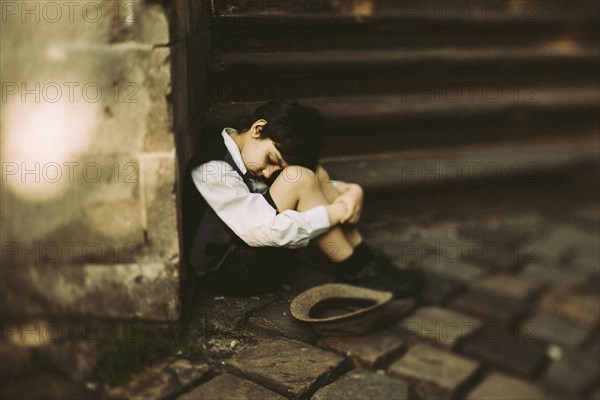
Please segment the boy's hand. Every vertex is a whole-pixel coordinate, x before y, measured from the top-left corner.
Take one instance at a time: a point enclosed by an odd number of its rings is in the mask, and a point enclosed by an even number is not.
[[[346,209],[346,213],[341,217],[340,222],[342,224],[354,224],[358,223],[362,213],[364,194],[363,188],[356,184],[346,184],[342,189],[340,195],[334,199],[333,203],[341,203],[345,205]]]
[[[326,208],[330,222],[332,226],[336,225],[341,223],[341,218],[348,214],[347,207],[344,203],[340,202],[334,202],[326,206]]]

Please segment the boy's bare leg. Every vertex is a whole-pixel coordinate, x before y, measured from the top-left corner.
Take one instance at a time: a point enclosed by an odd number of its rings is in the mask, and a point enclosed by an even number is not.
[[[336,271],[336,281],[367,287],[378,290],[393,292],[396,298],[418,295],[422,289],[424,280],[420,271],[414,270],[399,271],[396,266],[384,260],[378,260],[374,263],[361,264],[366,259],[352,257],[354,249],[350,240],[339,226],[334,226],[327,232],[316,239],[318,247],[333,261],[349,268],[346,272]],[[286,174],[285,170],[277,177],[270,189],[270,194],[280,210],[294,209],[300,211],[307,210],[318,205],[329,205],[332,198],[338,196],[331,189],[331,182],[323,184],[319,181],[319,170],[317,173],[305,168],[298,167],[289,169],[298,171],[300,168],[301,174]],[[356,266],[367,267],[366,274],[356,273]],[[367,249],[359,255],[368,257]],[[358,236],[358,231],[354,228]]]
[[[305,211],[317,206],[330,204],[315,173],[307,168],[297,167],[287,167],[277,178],[271,186],[269,191],[275,203],[280,211],[291,209],[299,211]],[[317,245],[324,254],[334,262],[341,261],[349,257],[353,251],[353,244],[339,226],[335,226],[315,240]]]
[[[327,201],[330,205],[333,201],[339,194],[332,183],[329,175],[323,167],[319,166],[317,169],[317,177],[322,191]],[[356,225],[341,225],[340,228],[344,234],[347,240],[355,247],[363,240]]]

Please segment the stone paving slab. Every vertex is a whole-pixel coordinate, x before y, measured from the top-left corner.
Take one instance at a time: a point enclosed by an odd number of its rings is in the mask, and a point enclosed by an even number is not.
[[[456,346],[459,341],[471,338],[472,340],[474,333],[483,326],[481,319],[474,317],[455,311],[443,308],[431,306],[432,307],[422,307],[401,322],[398,326],[398,328],[402,334],[402,338],[409,343],[413,343],[419,339],[430,341],[446,348],[452,348]]]
[[[384,330],[377,332],[361,336],[334,336],[321,338],[316,344],[320,347],[351,358],[355,364],[369,368],[378,368],[385,364],[392,358],[398,355],[404,350],[405,346],[402,336],[398,331],[390,330]]]
[[[270,305],[263,310],[259,311],[250,318],[245,331],[267,339],[281,336],[311,344],[315,343],[317,336],[310,326],[296,319],[291,315],[290,308],[291,300],[283,299]]]
[[[210,400],[285,400],[285,397],[275,393],[251,381],[229,374],[224,374],[214,378],[207,382],[195,388],[189,392],[177,398],[177,400],[197,400],[201,399]]]
[[[459,229],[459,233],[464,239],[464,243],[471,243],[472,254],[468,255],[470,261],[474,263],[496,271],[500,271],[507,272],[515,269],[522,264],[528,255],[528,252],[522,247],[526,244],[532,242],[529,238],[530,234],[519,228],[513,227],[506,225],[498,226],[484,226],[466,227]]]
[[[586,275],[598,268],[597,251],[599,238],[597,228],[590,230],[581,229],[578,227],[561,224],[557,224],[550,227],[545,237],[535,242],[538,246],[539,262],[543,264],[555,267],[565,267],[569,272],[578,275]],[[586,258],[590,260],[590,264],[583,264],[575,262],[578,258]]]
[[[469,357],[480,360],[484,363],[506,370],[509,372],[526,377],[531,377],[537,374],[541,369],[546,359],[547,344],[535,339],[522,337],[519,332],[499,324],[485,324],[481,331],[476,335],[474,341],[465,341],[461,347],[461,352]]]
[[[583,293],[579,287],[573,286],[571,287],[561,287],[552,289],[539,299],[538,305],[538,309],[544,312],[555,314],[575,323],[591,329],[597,326],[600,319],[600,304],[598,294],[587,293]]]
[[[31,373],[35,370],[35,351],[29,346],[18,345],[4,339],[9,337],[9,333],[8,324],[4,324],[2,333],[3,339],[0,343],[0,377],[4,380],[11,379]]]
[[[546,369],[541,380],[541,384],[555,392],[573,395],[581,395],[590,390],[594,384],[600,381],[600,366],[597,356],[579,351],[570,351],[559,351],[558,359],[552,360]]]
[[[167,359],[166,361],[158,365],[153,366],[134,376],[126,385],[117,387],[106,387],[104,392],[106,398],[111,399],[167,399],[188,388],[197,383],[205,377],[209,371],[208,365],[204,364],[194,364],[185,359]]]
[[[311,398],[311,400],[348,400],[352,399],[379,400],[408,400],[410,385],[406,382],[400,379],[390,377],[384,374],[360,369],[349,372],[332,383],[318,390]]]
[[[200,321],[204,329],[211,330],[215,330],[219,332],[229,332],[238,331],[242,329],[251,315],[256,312],[263,309],[280,298],[279,296],[272,294],[266,294],[268,295],[245,297],[213,296],[208,296],[199,301],[196,307],[196,314],[194,318]]]
[[[497,294],[502,296],[507,299],[513,300],[519,302],[524,302],[529,300],[539,292],[543,288],[543,284],[536,282],[529,282],[512,275],[502,274],[498,274],[485,277],[480,280],[473,285],[474,289]]]
[[[474,283],[466,294],[454,300],[450,305],[453,308],[477,315],[489,321],[500,321],[508,325],[516,320],[522,314],[527,311],[527,306],[531,298],[542,289],[542,285],[532,282],[523,281],[511,275],[499,274],[485,277]]]
[[[558,286],[581,283],[585,281],[587,277],[585,275],[575,274],[571,271],[537,263],[531,263],[524,266],[517,276],[519,280],[547,286]]]
[[[40,372],[28,375],[24,378],[17,380],[6,380],[2,379],[0,386],[0,398],[10,400],[17,399],[40,400],[86,400],[101,399],[98,394],[90,391],[83,386],[72,382],[68,380],[60,374],[45,372]]]
[[[507,325],[518,319],[520,315],[524,312],[524,303],[507,299],[499,295],[492,293],[475,290],[471,289],[465,294],[453,300],[447,305],[453,309],[480,317],[484,320],[494,322],[500,322]]]
[[[591,333],[588,330],[575,326],[564,319],[554,315],[545,313],[536,313],[520,323],[519,332],[524,337],[528,337],[537,338],[550,343],[561,345],[572,348],[578,347],[584,343]]]
[[[540,388],[523,380],[515,378],[505,374],[497,372],[492,372],[486,376],[480,384],[467,395],[466,400],[547,400],[548,398]]]
[[[570,261],[568,268],[574,270],[579,275],[583,275],[585,274],[590,275],[597,274],[600,270],[600,260],[598,256],[598,249],[590,249],[586,249],[586,251],[578,250],[573,253],[573,257]],[[600,242],[600,238],[597,237],[596,240]]]
[[[345,359],[337,355],[300,342],[283,338],[279,338],[260,343],[255,347],[247,349],[227,362],[227,368],[235,373],[260,384],[271,390],[290,398],[297,399],[301,398],[315,388],[327,382],[331,376],[342,371],[345,367]]]
[[[418,264],[426,271],[434,272],[439,275],[448,277],[448,278],[462,282],[466,284],[470,284],[487,275],[489,272],[479,266],[459,260],[453,262],[444,259],[440,259],[439,262],[435,260],[423,261]]]
[[[424,269],[425,282],[425,286],[421,295],[421,301],[426,304],[437,305],[443,305],[450,299],[467,290],[467,284],[459,279],[447,274],[441,274],[430,270]]]
[[[600,359],[600,336],[596,335],[592,337],[592,340],[585,344],[584,349],[587,353],[597,358],[598,359]]]
[[[392,375],[414,382],[416,392],[421,399],[448,399],[453,397],[455,393],[473,377],[478,369],[478,364],[474,361],[464,358],[425,344],[418,344],[409,348],[405,355],[399,360],[395,362],[388,368],[388,372]]]

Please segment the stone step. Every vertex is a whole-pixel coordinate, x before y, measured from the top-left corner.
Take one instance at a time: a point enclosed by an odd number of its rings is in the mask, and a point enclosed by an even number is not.
[[[217,47],[231,51],[256,51],[304,50],[311,48],[367,48],[400,46],[405,47],[437,46],[451,43],[469,46],[477,45],[483,42],[492,44],[507,43],[523,44],[543,42],[547,40],[586,40],[593,43],[598,36],[594,18],[597,13],[597,5],[585,0],[569,2],[565,1],[533,2],[496,1],[481,3],[469,1],[379,1],[369,6],[370,1],[334,1],[276,2],[231,0],[220,2],[220,12],[211,21],[211,28],[215,33]]]
[[[589,137],[576,142],[569,140],[548,140],[542,143],[530,141],[491,145],[476,145],[438,149],[402,151],[359,156],[334,157],[322,159],[322,164],[333,178],[350,182],[357,182],[367,190],[386,189],[399,186],[465,183],[483,181],[500,183],[505,182],[517,184],[534,184],[543,180],[543,174],[561,170],[568,170],[579,165],[597,166],[599,139],[595,137]]]
[[[213,100],[218,102],[267,100],[278,95],[291,95],[295,97],[336,97],[355,94],[366,95],[397,93],[409,96],[421,90],[426,97],[429,92],[441,91],[448,100],[456,99],[461,91],[475,95],[479,87],[493,90],[501,86],[521,86],[521,90],[537,91],[545,85],[560,81],[562,85],[580,85],[595,81],[600,63],[597,47],[593,46],[580,47],[576,43],[566,47],[556,44],[518,48],[509,47],[461,48],[456,46],[431,49],[411,49],[399,48],[389,49],[304,51],[260,52],[241,54],[216,54],[209,69],[213,75],[207,88]]]
[[[299,98],[300,102],[308,106],[316,107],[333,123],[342,121],[354,123],[364,121],[371,123],[375,120],[386,122],[398,122],[412,118],[429,118],[442,116],[467,117],[473,118],[478,116],[519,111],[544,111],[554,113],[561,110],[577,111],[594,110],[600,100],[600,96],[595,87],[548,87],[542,88],[524,85],[515,87],[485,86],[479,87],[465,88],[464,92],[448,94],[443,86],[410,87],[405,92],[392,95],[363,95],[332,97],[315,97]],[[251,113],[265,101],[256,102],[239,102],[217,103],[209,110],[208,121],[209,125],[220,125]]]
[[[589,0],[550,0],[542,2],[527,0],[520,1],[502,0],[492,0],[482,4],[477,4],[467,0],[435,0],[413,1],[381,0],[300,0],[215,0],[213,8],[214,13],[219,16],[242,16],[261,15],[275,17],[283,16],[288,17],[298,16],[303,17],[361,17],[394,18],[409,19],[427,17],[432,20],[461,20],[484,21],[489,20],[493,14],[498,14],[498,19],[555,19],[567,20],[585,16],[588,12],[598,12],[598,5]]]
[[[516,139],[556,136],[575,136],[585,133],[596,133],[599,120],[597,109],[600,95],[593,87],[569,88],[538,88],[534,86],[506,87],[491,86],[454,88],[458,91],[448,92],[444,86],[438,86],[434,84],[425,86],[415,85],[403,92],[392,95],[334,96],[299,98],[301,103],[317,108],[324,114],[330,124],[328,134],[323,139],[323,155],[329,155],[389,151],[394,147],[403,149],[471,143],[492,142]],[[207,115],[207,130],[219,132],[238,118],[249,115],[265,101],[215,103]],[[274,94],[273,98],[282,97]],[[378,140],[373,140],[376,133]]]

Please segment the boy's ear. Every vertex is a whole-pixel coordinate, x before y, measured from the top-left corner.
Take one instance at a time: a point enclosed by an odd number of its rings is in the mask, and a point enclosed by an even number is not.
[[[266,126],[267,121],[263,119],[260,119],[254,123],[252,131],[251,130],[252,137],[256,138],[261,137],[261,132],[264,126],[265,124]]]

